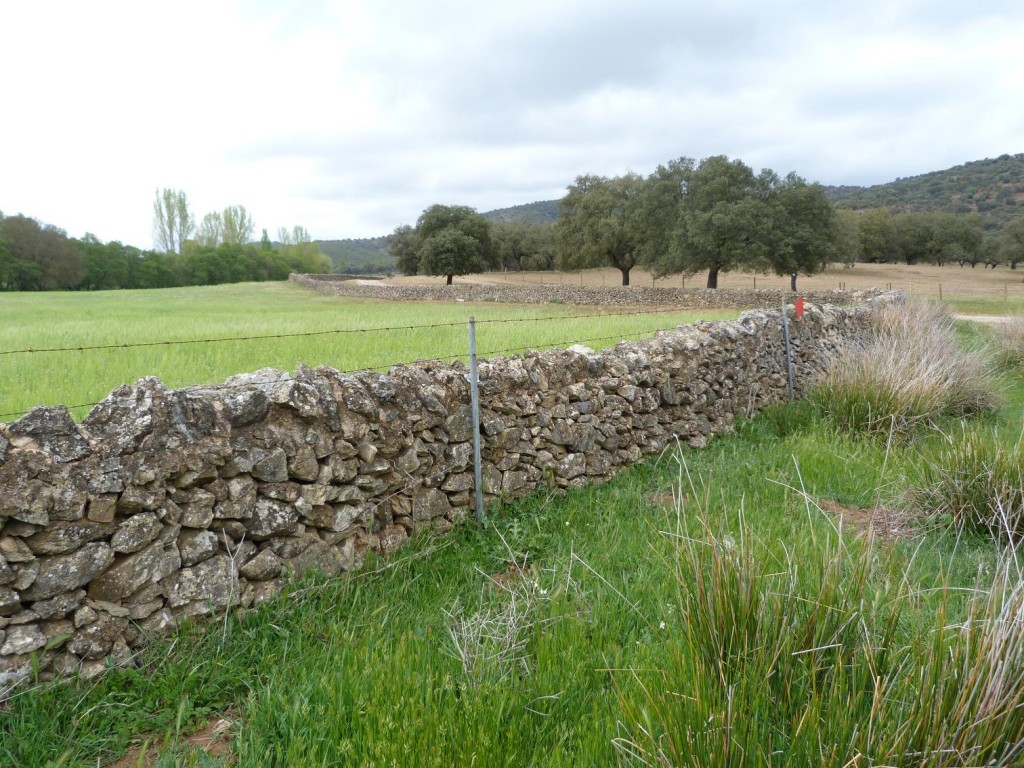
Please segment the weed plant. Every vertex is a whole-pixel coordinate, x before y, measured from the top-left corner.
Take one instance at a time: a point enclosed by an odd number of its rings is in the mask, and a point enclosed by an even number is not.
[[[850,345],[839,352],[810,391],[809,400],[841,429],[855,433],[906,436],[921,426],[935,426],[945,419],[995,411],[998,404],[998,394],[984,355],[977,351],[965,350],[957,337],[951,317],[934,304],[917,303],[879,308],[874,318],[875,334],[873,340],[863,345]]]

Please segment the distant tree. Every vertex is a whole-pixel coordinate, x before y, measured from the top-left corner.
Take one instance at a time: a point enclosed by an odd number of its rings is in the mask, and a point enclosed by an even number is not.
[[[762,175],[762,195],[767,196],[772,216],[766,261],[777,275],[790,275],[790,291],[797,291],[797,274],[815,274],[824,270],[837,256],[840,232],[836,214],[821,185],[810,184],[792,172],[778,185],[768,175]]]
[[[931,245],[934,235],[934,217],[928,214],[908,212],[898,214],[893,217],[897,246],[902,257],[909,266],[928,259],[932,256]]]
[[[492,238],[498,261],[503,269],[512,271],[533,270],[548,270],[553,268],[556,256],[556,244],[553,224],[539,222],[501,221],[492,225]]]
[[[167,188],[157,191],[154,201],[154,236],[157,248],[166,253],[180,253],[182,247],[195,229],[195,221],[190,211],[186,194],[182,191]]]
[[[273,250],[272,243],[269,237],[266,229],[264,228],[262,231],[261,241],[260,246],[262,251],[266,252],[270,252]]]
[[[276,252],[289,266],[291,271],[309,274],[321,274],[331,272],[333,267],[331,259],[323,254],[318,244],[313,241],[308,230],[300,225],[295,225],[291,230],[281,227],[278,232],[280,243]]]
[[[852,268],[855,264],[859,254],[858,214],[851,210],[837,209],[837,225],[836,258],[847,268]]]
[[[104,243],[88,232],[78,243],[79,248],[83,253],[83,266],[85,275],[77,287],[86,290],[108,290],[132,287],[130,280],[131,261],[138,249],[129,248],[118,242]]]
[[[899,258],[900,253],[896,229],[892,216],[886,208],[874,208],[859,213],[857,217],[859,250],[863,261],[870,263],[887,263],[896,262]]]
[[[941,213],[935,215],[933,250],[939,252],[945,261],[957,261],[961,268],[968,262],[974,268],[982,259],[982,246],[984,239],[984,230],[983,219],[977,214],[963,214]]]
[[[1003,261],[1009,264],[1012,269],[1016,269],[1018,263],[1024,262],[1024,216],[1018,216],[1007,223],[1003,230],[1000,245],[1000,250]]]
[[[690,173],[679,206],[679,214],[673,234],[671,250],[653,265],[657,274],[685,273],[690,274],[707,269],[707,289],[717,288],[718,274],[742,266],[764,268],[770,244],[772,214],[768,202],[775,175],[768,170],[757,177],[741,160],[731,160],[723,155],[704,158]]]
[[[555,269],[557,258],[557,243],[554,222],[539,221],[526,224],[525,256],[521,264],[523,269],[528,270],[546,271]]]
[[[77,287],[85,276],[83,264],[83,253],[77,241],[70,239],[63,230],[49,225],[42,225],[34,219],[19,215],[3,218],[0,237],[5,243],[6,254],[2,259],[3,283],[6,290],[57,290]]]
[[[307,229],[300,225],[296,225],[290,229],[283,227],[278,228],[278,241],[283,245],[294,245],[311,242],[311,237]]]
[[[558,263],[564,269],[578,269],[588,267],[613,266],[621,272],[623,286],[628,286],[631,269],[637,264],[647,233],[641,214],[640,199],[644,183],[640,176],[631,173],[621,177],[611,178],[589,175],[579,176],[559,203],[559,217],[555,225],[558,248]]]
[[[496,265],[490,223],[472,207],[435,205],[426,209],[418,219],[416,229],[419,245],[418,273],[446,277],[446,284],[452,284],[454,276],[484,271]]]
[[[645,235],[640,250],[640,263],[653,268],[662,263],[673,250],[673,236],[679,219],[680,209],[696,164],[692,158],[681,157],[658,167],[646,180],[638,202],[640,220],[644,222]]]
[[[389,236],[387,246],[389,254],[396,259],[397,269],[402,273],[408,275],[418,274],[420,253],[420,239],[416,229],[409,225],[401,225]]]
[[[252,240],[255,229],[255,225],[250,215],[244,206],[236,205],[225,208],[221,214],[222,222],[222,243],[236,245],[245,245]]]
[[[1001,242],[1000,238],[992,234],[986,234],[983,240],[979,250],[980,255],[985,267],[994,269],[1003,262],[1003,254],[1001,250]]]
[[[216,247],[223,242],[224,230],[224,220],[221,212],[212,212],[206,214],[199,224],[195,234],[195,239],[198,244],[205,247]]]

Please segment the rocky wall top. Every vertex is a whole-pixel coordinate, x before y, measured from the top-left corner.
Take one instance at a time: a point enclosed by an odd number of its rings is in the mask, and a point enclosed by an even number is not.
[[[109,658],[130,664],[130,649],[182,619],[260,605],[277,591],[285,577],[313,567],[331,575],[359,567],[366,551],[391,552],[416,530],[445,531],[466,516],[473,495],[472,426],[466,370],[458,365],[427,362],[379,373],[343,374],[329,368],[299,368],[294,375],[269,369],[233,377],[223,385],[170,390],[154,377],[115,389],[78,424],[64,407],[40,407],[14,422],[0,424],[0,682],[28,674],[34,658],[45,674],[101,671]],[[581,346],[482,361],[480,371],[483,491],[489,499],[527,494],[541,485],[564,487],[602,479],[677,440],[697,446],[731,427],[735,414],[750,414],[787,396],[780,312],[757,311],[732,322],[698,323],[598,352]],[[870,335],[871,307],[810,306],[802,319],[790,321],[798,392],[838,347]]]
[[[580,305],[677,307],[685,309],[780,307],[783,300],[792,300],[794,294],[778,290],[688,289],[662,287],[486,284],[426,285],[363,284],[339,275],[310,275],[293,273],[288,277],[292,282],[325,294],[396,301],[463,301],[525,304],[532,303],[554,303]],[[801,294],[807,302],[840,305],[861,302],[882,294],[878,289],[866,291],[820,291]]]

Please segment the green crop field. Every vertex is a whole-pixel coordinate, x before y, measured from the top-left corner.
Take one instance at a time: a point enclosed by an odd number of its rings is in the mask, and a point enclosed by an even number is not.
[[[340,370],[384,369],[395,363],[426,359],[467,359],[467,320],[472,315],[478,319],[478,355],[587,343],[596,348],[612,346],[619,340],[641,338],[661,329],[696,320],[737,317],[737,311],[665,312],[624,315],[622,309],[600,318],[601,308],[558,305],[524,307],[484,303],[390,303],[323,296],[287,283],[256,283],[143,291],[10,293],[0,296],[0,421],[9,421],[36,405],[69,405],[78,419],[113,388],[145,376],[156,376],[172,387],[221,382],[230,375],[271,367],[292,371],[300,364],[331,366]],[[319,335],[190,344],[162,344],[157,342],[310,333]],[[104,345],[112,348],[76,351],[78,347]],[[117,348],[140,343],[155,343],[151,346]],[[54,347],[72,351],[43,352]]]

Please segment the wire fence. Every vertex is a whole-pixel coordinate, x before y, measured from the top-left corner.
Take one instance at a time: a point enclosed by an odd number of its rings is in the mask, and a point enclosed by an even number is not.
[[[183,339],[167,339],[98,344],[89,344],[0,350],[0,358],[49,354],[70,356],[88,353],[158,347],[192,346],[296,339],[337,335],[396,333],[406,331],[427,331],[468,327],[466,322],[449,322],[333,329],[291,333]],[[480,358],[519,353],[527,349],[542,349],[583,344],[612,343],[646,337],[663,328],[649,324],[642,329],[605,335],[568,338],[564,335],[542,340],[531,338],[528,344],[505,346],[494,343],[477,350]],[[526,317],[476,319],[476,325],[527,324],[638,317],[661,317],[693,311],[679,308],[653,308],[651,309]],[[362,364],[357,367],[336,369],[343,374],[351,374],[363,371],[382,371],[396,366],[421,364],[430,361],[468,359],[468,345],[431,352],[412,359],[400,360],[389,358]],[[251,386],[251,384],[203,384],[199,382],[187,385],[209,391],[227,390]],[[100,405],[101,399],[65,405],[72,413]],[[0,412],[0,422],[16,419],[30,412],[31,408]],[[267,383],[278,384],[296,380],[292,376],[286,375]]]

